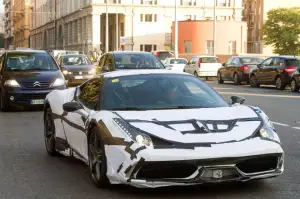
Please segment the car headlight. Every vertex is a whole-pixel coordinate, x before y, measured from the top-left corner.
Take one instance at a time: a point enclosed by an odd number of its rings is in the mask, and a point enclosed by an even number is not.
[[[92,69],[87,73],[90,74],[95,74],[96,73],[96,69],[92,68],[94,69]]]
[[[63,74],[66,75],[68,74],[68,71],[67,70],[63,70]]]
[[[114,122],[133,140],[137,143],[141,145],[148,146],[153,146],[153,143],[150,137],[150,136],[147,135],[141,132],[140,132],[136,129],[129,126],[126,122],[119,118],[113,118]]]
[[[258,133],[259,133],[259,136],[264,139],[266,139],[270,141],[274,141],[275,142],[280,143],[280,139],[278,135],[272,128],[264,127],[265,128],[261,128]]]
[[[65,84],[65,80],[61,78],[58,78],[54,81],[53,86],[53,87],[60,86],[64,85]]]
[[[14,87],[21,87],[17,81],[13,79],[11,80],[6,80],[4,84],[5,86]]]

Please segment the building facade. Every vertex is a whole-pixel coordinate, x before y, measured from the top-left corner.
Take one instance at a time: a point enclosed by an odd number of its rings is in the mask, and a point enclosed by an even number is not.
[[[4,34],[5,44],[5,48],[8,49],[13,47],[14,39],[13,30],[13,26],[12,13],[11,13],[14,2],[14,0],[3,0],[4,10]]]
[[[77,50],[86,52],[96,50],[105,49],[106,35],[106,0],[32,0],[33,12],[31,23],[31,43],[33,48],[42,49],[58,49]],[[144,50],[148,51],[172,48],[172,23],[175,18],[175,0],[108,0],[108,40],[109,50],[116,50],[120,48],[120,37],[125,38],[125,43],[124,50],[133,50],[135,51]],[[178,20],[206,20],[213,19],[214,0],[177,0],[178,8]],[[219,20],[238,21],[242,21],[242,0],[217,0],[217,15]]]
[[[263,25],[268,18],[267,13],[272,9],[281,8],[296,7],[300,7],[300,1],[298,0],[261,0],[243,0],[243,5],[244,9],[243,14],[243,20],[247,22],[248,26],[248,52],[251,53],[270,55],[274,54],[272,46],[264,45],[262,33],[262,29]]]
[[[214,46],[213,33],[213,20],[198,20],[196,21],[178,21],[178,48],[179,54],[192,54],[213,55]],[[216,30],[216,49],[215,53],[219,55],[227,55],[242,54],[247,53],[247,23],[240,21],[223,21],[219,20],[221,21],[217,21]],[[174,27],[173,25],[172,37],[174,40]]]
[[[14,42],[14,46],[15,48],[22,47],[27,48],[29,47],[30,39],[29,41],[30,33],[30,24],[31,8],[31,4],[30,0],[14,0],[13,3],[12,7],[13,13],[12,11],[13,28]]]

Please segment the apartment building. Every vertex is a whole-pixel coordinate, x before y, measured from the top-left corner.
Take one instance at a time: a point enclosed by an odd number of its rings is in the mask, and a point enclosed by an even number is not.
[[[267,13],[272,9],[278,8],[299,7],[300,5],[300,0],[243,0],[243,5],[244,9],[243,14],[243,20],[247,22],[248,26],[248,53],[255,53],[269,55],[273,55],[273,50],[272,46],[264,45],[262,33],[262,27],[264,23],[267,19]]]
[[[59,49],[78,50],[87,52],[100,49],[105,49],[106,35],[106,0],[32,0],[33,12],[31,20],[31,47],[41,49]],[[172,23],[175,18],[175,0],[108,0],[108,27],[109,33],[108,40],[109,50],[115,50],[120,48],[120,38],[125,38],[125,43],[124,50],[132,50],[136,51],[143,50],[148,51],[162,49],[171,48],[172,44]],[[214,0],[177,0],[178,8],[178,20],[208,20],[213,19]],[[242,0],[217,0],[217,12],[218,20],[242,21]]]
[[[14,0],[3,0],[4,10],[4,35],[5,43],[4,47],[8,49],[8,48],[13,47],[13,42],[14,38],[13,31],[13,27],[12,12],[11,14],[12,7],[14,3]]]
[[[15,48],[22,47],[28,48],[30,40],[29,41],[30,33],[30,24],[31,8],[31,4],[30,0],[13,0],[12,3],[12,12],[13,28],[14,42],[14,46]]]

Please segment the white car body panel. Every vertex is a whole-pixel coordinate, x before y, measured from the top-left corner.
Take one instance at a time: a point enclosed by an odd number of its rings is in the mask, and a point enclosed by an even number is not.
[[[156,187],[176,185],[183,185],[199,184],[204,182],[186,183],[179,183],[175,181],[153,181],[139,179],[135,179],[133,171],[140,164],[146,161],[161,161],[159,162],[173,161],[202,160],[224,158],[236,158],[267,154],[283,154],[284,153],[279,143],[262,139],[258,137],[253,138],[254,133],[263,125],[264,121],[268,121],[267,116],[261,111],[256,111],[251,107],[241,105],[222,108],[210,108],[178,110],[133,111],[119,111],[115,112],[107,111],[98,111],[81,110],[71,113],[65,113],[62,107],[64,103],[74,100],[75,87],[64,90],[56,90],[47,95],[46,100],[49,104],[53,113],[56,133],[56,141],[65,140],[69,147],[65,150],[58,151],[65,155],[74,156],[88,163],[87,136],[87,131],[90,123],[95,122],[101,126],[110,133],[112,137],[105,137],[105,151],[107,159],[107,176],[112,184],[128,184],[138,187]],[[114,119],[118,119],[124,121],[129,125],[149,134],[174,143],[174,147],[164,148],[144,146],[132,141],[130,137]],[[280,175],[283,171],[283,166],[275,171],[252,175],[239,172],[243,178],[239,181],[246,181],[252,179],[259,178],[274,177]],[[195,126],[196,123],[200,129],[210,131],[218,120],[223,124],[216,124],[222,132],[215,132],[199,133]],[[110,77],[114,77],[118,74],[135,73],[148,73],[144,71],[134,72],[123,71],[105,74]],[[200,174],[198,170],[184,180],[189,180]],[[233,125],[229,126],[229,121],[237,121]],[[87,120],[82,120],[82,115]],[[155,73],[163,73],[161,70]],[[212,121],[214,125],[208,125]],[[115,143],[117,139],[119,144]],[[207,124],[207,128],[203,125]],[[228,131],[224,130],[228,127]],[[74,124],[77,129],[74,129]]]
[[[216,77],[217,75],[218,70],[222,67],[221,63],[201,63],[200,66],[200,68],[196,68],[196,70],[198,74],[199,77]]]

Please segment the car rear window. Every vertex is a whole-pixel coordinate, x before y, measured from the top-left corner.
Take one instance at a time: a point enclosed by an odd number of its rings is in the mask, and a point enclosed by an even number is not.
[[[199,58],[201,59],[200,62],[203,63],[219,63],[218,58],[214,57],[201,57],[203,58]]]
[[[293,66],[300,67],[300,60],[296,59],[287,59],[286,61],[288,66]]]
[[[52,57],[49,54],[45,53],[29,53],[25,52],[27,53],[10,53],[7,55],[6,64],[5,70],[12,71],[49,71],[58,70],[58,68]]]
[[[144,54],[146,53],[119,53],[121,54],[116,54],[114,55],[115,65],[116,69],[165,69],[165,67],[161,62],[161,61],[157,59],[157,57],[150,53]]]
[[[170,64],[185,64],[188,62],[184,59],[171,59],[170,62]]]
[[[259,64],[264,60],[259,58],[254,57],[250,57],[248,58],[241,58],[242,65],[243,64]]]
[[[160,60],[164,60],[168,58],[174,57],[174,55],[170,52],[158,52],[156,53],[158,57]]]

